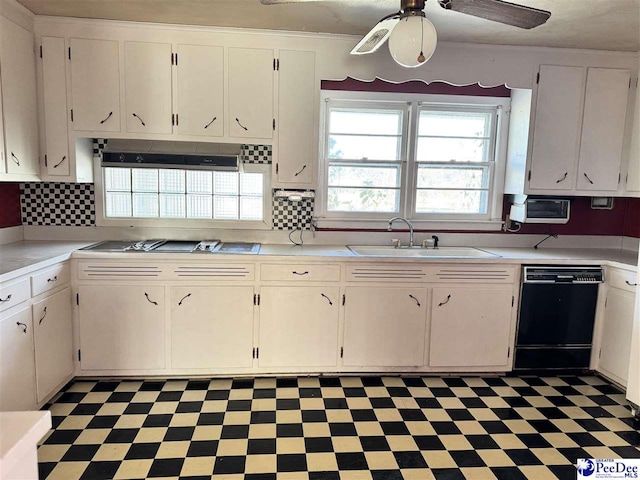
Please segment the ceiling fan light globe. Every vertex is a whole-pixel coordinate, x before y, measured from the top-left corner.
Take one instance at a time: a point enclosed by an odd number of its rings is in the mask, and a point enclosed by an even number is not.
[[[411,15],[401,19],[395,27],[389,38],[389,50],[392,57],[399,65],[409,68],[414,68],[424,64],[430,59],[436,49],[437,39],[437,33],[435,28],[431,22],[426,18],[420,15]]]

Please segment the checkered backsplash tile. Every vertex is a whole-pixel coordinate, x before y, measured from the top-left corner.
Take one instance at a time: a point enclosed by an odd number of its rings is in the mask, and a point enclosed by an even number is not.
[[[53,183],[22,183],[21,188],[21,203],[22,221],[24,225],[55,226],[95,226],[95,196],[93,184]]]
[[[292,202],[285,198],[276,198],[275,194],[276,190],[273,190],[273,228],[276,230],[291,230],[300,227],[307,230],[311,230],[311,223],[314,212],[314,199],[304,199],[299,202]]]

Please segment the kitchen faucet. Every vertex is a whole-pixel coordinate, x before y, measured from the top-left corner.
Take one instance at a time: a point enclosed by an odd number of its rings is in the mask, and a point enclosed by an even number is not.
[[[392,225],[394,221],[399,220],[405,222],[409,229],[410,234],[409,241],[409,247],[413,247],[414,245],[414,228],[411,222],[409,222],[406,218],[402,217],[394,217],[389,220],[387,229],[390,233],[393,230]]]

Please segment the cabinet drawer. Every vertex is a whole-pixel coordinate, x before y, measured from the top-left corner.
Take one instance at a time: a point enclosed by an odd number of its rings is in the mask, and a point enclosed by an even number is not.
[[[68,262],[63,264],[60,264],[31,276],[32,295],[35,296],[48,291],[69,282],[69,266]]]
[[[30,297],[30,288],[28,278],[11,284],[4,284],[0,285],[0,311],[5,310],[21,303],[29,299]]]
[[[340,265],[261,265],[261,280],[266,281],[340,281]]]
[[[609,285],[611,288],[615,288],[631,292],[635,292],[637,288],[637,281],[638,283],[637,275],[635,272],[617,269],[609,269]]]

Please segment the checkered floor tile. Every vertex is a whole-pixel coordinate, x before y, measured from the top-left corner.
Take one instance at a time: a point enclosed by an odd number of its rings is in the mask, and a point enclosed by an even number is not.
[[[251,480],[412,480],[444,479],[515,480],[576,479],[575,461],[579,458],[640,458],[640,435],[620,392],[598,377],[321,377],[146,381],[73,381],[48,408],[52,413],[54,426],[38,448],[40,479],[141,479],[145,478]]]

